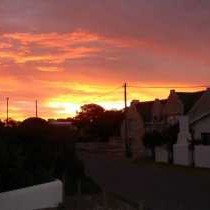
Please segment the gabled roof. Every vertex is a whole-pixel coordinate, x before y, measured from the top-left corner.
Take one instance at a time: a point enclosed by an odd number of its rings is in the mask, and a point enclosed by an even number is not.
[[[152,109],[154,102],[154,101],[149,101],[145,102],[142,102],[135,104],[136,109],[142,117],[145,123],[146,122],[152,121],[151,120]]]
[[[198,117],[190,121],[190,124],[193,124],[203,119],[204,118],[208,117],[210,115],[210,111],[206,113],[205,113],[202,115],[201,115]]]
[[[138,112],[142,117],[144,121],[144,122],[148,122],[152,121],[152,111],[153,105],[157,102],[155,101],[147,101],[143,102],[135,103],[136,110],[138,111]],[[163,106],[167,101],[167,99],[163,99],[165,100],[158,100]]]
[[[203,116],[204,116],[210,112],[210,92],[208,89],[202,96],[189,112],[189,117],[190,121],[193,121]]]
[[[179,98],[182,102],[184,106],[184,114],[188,113],[193,106],[199,99],[204,93],[206,91],[200,91],[198,92],[176,92],[176,94],[177,94]]]
[[[162,99],[160,100],[159,100],[162,105],[165,105],[166,104],[168,100],[166,99]]]

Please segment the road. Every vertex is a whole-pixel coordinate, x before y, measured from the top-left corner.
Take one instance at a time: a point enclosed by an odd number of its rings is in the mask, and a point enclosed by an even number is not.
[[[106,191],[115,193],[131,201],[135,202],[144,201],[147,207],[153,210],[210,210],[210,172],[196,169],[191,169],[187,170],[177,167],[168,167],[149,163],[137,165],[125,160],[107,158],[105,157],[94,156],[90,157],[82,156],[85,163],[87,173]]]

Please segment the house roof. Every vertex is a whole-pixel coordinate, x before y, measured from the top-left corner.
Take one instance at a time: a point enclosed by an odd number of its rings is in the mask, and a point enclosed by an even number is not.
[[[142,102],[135,104],[137,110],[142,117],[144,121],[144,122],[148,122],[151,121],[151,116],[152,112],[151,112],[153,104],[154,104],[154,101],[148,101],[146,102]]]
[[[189,112],[189,117],[190,121],[193,121],[209,113],[210,111],[210,91],[208,90],[209,91],[205,91],[205,92],[202,96]]]
[[[184,106],[184,113],[188,113],[193,106],[199,99],[204,93],[206,91],[201,91],[197,92],[190,92],[192,93],[186,92],[176,92],[176,94],[177,94],[179,98],[182,102]]]
[[[163,100],[159,100],[162,105],[166,104],[168,100],[166,99],[161,99]]]
[[[190,124],[193,124],[203,119],[204,118],[208,117],[209,115],[210,117],[210,111],[206,113],[205,113],[202,115],[201,115],[198,117],[192,120],[190,120]]]
[[[145,123],[146,122],[150,122],[152,119],[152,110],[153,106],[156,101],[146,101],[144,102],[140,102],[135,104],[136,109],[138,112],[142,117]],[[163,100],[157,100],[163,105],[168,101],[165,99]]]

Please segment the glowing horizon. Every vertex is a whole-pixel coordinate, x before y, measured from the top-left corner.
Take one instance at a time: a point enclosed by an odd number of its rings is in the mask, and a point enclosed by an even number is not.
[[[38,116],[45,119],[53,119],[74,117],[79,110],[80,112],[80,107],[85,104],[93,103],[97,104],[101,106],[107,110],[120,110],[124,108],[123,87],[120,90],[119,86],[116,90],[110,89],[111,91],[102,92],[98,95],[91,97],[87,96],[89,95],[83,96],[82,100],[76,96],[71,98],[70,97],[62,96],[47,99],[43,101],[38,101]],[[24,100],[26,101],[16,100],[16,101],[9,97],[9,118],[21,121],[29,117],[34,117],[36,112],[35,103],[37,99],[31,100]],[[148,88],[142,88],[138,87],[136,88],[132,88],[128,87],[128,92],[127,90],[128,98],[128,107],[132,100],[147,101],[154,100],[157,98],[162,99],[166,99],[169,94],[169,88],[160,88],[156,89]],[[204,90],[204,88],[180,88],[175,91],[184,92],[184,91],[191,92]],[[5,98],[5,112],[0,115],[1,120],[6,120],[6,96]],[[1,103],[1,108],[3,105]],[[134,89],[134,91],[130,90]],[[142,92],[140,95],[140,91]]]

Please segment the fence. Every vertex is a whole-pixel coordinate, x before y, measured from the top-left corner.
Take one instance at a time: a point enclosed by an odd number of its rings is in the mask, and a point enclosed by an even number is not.
[[[188,145],[175,144],[173,147],[173,154],[174,160],[174,164],[180,165],[184,165],[189,166],[191,163],[190,153]]]
[[[189,145],[185,144],[181,145],[182,144],[175,144],[173,147],[173,163],[177,165],[181,165],[188,166],[192,165],[193,161],[195,167],[210,168],[210,146],[199,145],[194,146],[194,155],[192,150],[189,150]],[[155,154],[155,158],[156,162],[167,162],[168,152],[164,147],[156,147]]]
[[[155,160],[158,162],[168,162],[168,152],[166,148],[164,147],[156,147],[155,152]]]
[[[210,146],[196,146],[195,149],[195,166],[199,167],[210,168]]]

